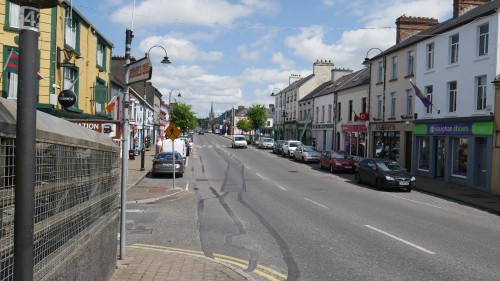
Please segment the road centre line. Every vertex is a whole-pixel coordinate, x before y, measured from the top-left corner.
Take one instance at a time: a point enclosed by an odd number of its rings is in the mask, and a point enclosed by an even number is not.
[[[431,204],[423,202],[410,199],[395,195],[390,195],[390,196],[405,200],[415,203],[424,205],[440,209],[445,210],[452,212],[458,213],[460,214],[465,215],[464,213],[452,210],[446,208]]]
[[[308,198],[304,197],[304,199],[310,202],[326,209],[330,209],[329,208],[323,205]]]
[[[366,227],[376,231],[389,237],[404,243],[408,245],[418,249],[429,254],[433,254],[432,255],[436,254],[436,253],[427,249],[422,247],[403,239],[391,234],[376,228],[369,225],[363,225]]]
[[[265,179],[263,176],[258,173],[255,174],[263,179]]]
[[[285,191],[287,191],[287,189],[283,187],[282,187],[279,185],[276,184],[274,185],[281,189]]]

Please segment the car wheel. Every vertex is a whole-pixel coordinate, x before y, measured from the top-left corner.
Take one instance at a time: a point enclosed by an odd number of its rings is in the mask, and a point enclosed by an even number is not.
[[[319,163],[319,168],[320,170],[324,168],[323,167],[321,160]]]
[[[375,187],[378,189],[383,189],[382,180],[379,178],[377,178],[375,182]]]
[[[288,154],[288,158],[291,158],[291,155],[289,151]]]
[[[360,174],[356,172],[354,176],[355,177],[355,181],[360,184],[362,183],[361,179],[359,175]]]
[[[330,172],[333,173],[335,172],[335,168],[334,170],[333,165],[330,165]]]
[[[408,187],[406,188],[405,189],[406,192],[411,192],[412,191],[412,187]]]
[[[305,162],[305,158],[303,156],[302,158],[302,162]]]
[[[156,178],[157,176],[157,174],[155,173],[151,173],[152,178]]]

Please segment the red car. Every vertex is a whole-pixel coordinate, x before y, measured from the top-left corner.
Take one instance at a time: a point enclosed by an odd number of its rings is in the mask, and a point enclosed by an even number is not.
[[[354,173],[356,164],[352,156],[344,151],[338,150],[329,150],[321,153],[320,159],[320,168],[322,169],[326,167],[332,172],[340,172],[338,171]]]

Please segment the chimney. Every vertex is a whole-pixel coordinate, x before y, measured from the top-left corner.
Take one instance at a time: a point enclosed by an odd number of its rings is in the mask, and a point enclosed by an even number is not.
[[[289,78],[289,85],[298,80],[302,79],[301,75],[297,74],[291,74]]]
[[[454,0],[453,3],[453,17],[455,18],[470,10],[487,3],[491,1],[492,0]]]
[[[419,32],[427,29],[437,24],[438,24],[438,20],[433,18],[423,17],[415,17],[403,15],[396,19],[396,23],[397,31],[396,44],[410,37]]]

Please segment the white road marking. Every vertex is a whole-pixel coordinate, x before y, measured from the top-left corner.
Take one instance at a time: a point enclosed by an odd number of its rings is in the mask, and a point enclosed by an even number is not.
[[[186,185],[185,190],[188,191],[188,188],[189,182],[186,182]]]
[[[127,208],[126,213],[143,213],[144,211],[145,210],[135,209],[128,209]]]
[[[405,200],[415,203],[424,205],[429,206],[440,209],[446,210],[452,212],[458,213],[464,215],[465,215],[464,213],[452,210],[442,207],[423,202],[410,199],[395,195],[390,195],[390,196]]]
[[[323,205],[308,198],[303,198],[306,200],[314,204],[324,208],[326,209],[330,209],[329,208]]]
[[[279,185],[276,184],[274,185],[281,189],[285,191],[287,191],[287,189],[283,187],[282,187]]]
[[[432,255],[436,254],[436,253],[427,249],[422,247],[403,239],[376,228],[369,225],[363,225],[366,227],[376,231],[389,237],[404,243],[420,250],[429,254],[433,254]]]
[[[263,176],[258,173],[255,174],[263,179],[265,179]]]

